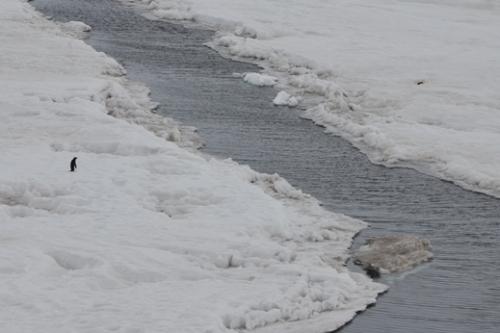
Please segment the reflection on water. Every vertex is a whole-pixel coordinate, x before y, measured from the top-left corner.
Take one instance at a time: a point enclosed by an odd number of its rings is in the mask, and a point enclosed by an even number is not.
[[[351,324],[342,329],[342,333],[361,332],[499,332],[500,322],[500,233],[500,200],[464,190],[452,184],[406,169],[396,168],[390,169],[370,164],[366,157],[342,139],[324,133],[310,122],[299,118],[298,111],[272,106],[271,101],[277,91],[247,85],[232,76],[233,72],[256,71],[254,66],[223,59],[202,44],[211,38],[211,32],[189,29],[167,23],[149,21],[112,0],[35,0],[35,7],[58,20],[81,20],[92,26],[94,30],[88,42],[96,48],[109,54],[125,65],[132,79],[142,81],[151,87],[153,99],[162,104],[160,112],[197,128],[206,143],[205,152],[224,157],[230,157],[259,171],[271,173],[277,172],[298,187],[320,199],[327,207],[370,222],[372,227],[361,234],[357,243],[368,237],[397,233],[411,233],[432,240],[434,261],[404,276],[387,277],[384,281],[392,286],[390,291],[379,299],[377,305],[356,318]]]

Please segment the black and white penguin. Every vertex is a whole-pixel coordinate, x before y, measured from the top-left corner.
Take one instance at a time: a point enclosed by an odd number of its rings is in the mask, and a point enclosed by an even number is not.
[[[76,161],[77,159],[77,157],[75,157],[71,160],[70,167],[70,171],[72,172],[76,171],[77,167]]]

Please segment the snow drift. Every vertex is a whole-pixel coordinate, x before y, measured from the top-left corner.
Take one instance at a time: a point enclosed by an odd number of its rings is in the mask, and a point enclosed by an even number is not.
[[[500,3],[487,0],[459,0],[455,1],[429,0],[377,0],[373,1],[349,0],[326,1],[316,0],[257,0],[253,1],[235,0],[133,0],[144,4],[159,17],[192,20],[215,28],[220,31],[211,45],[227,56],[242,58],[261,64],[273,75],[280,78],[278,85],[296,96],[321,96],[320,100],[303,115],[326,127],[329,132],[341,135],[363,150],[373,162],[391,166],[408,166],[455,182],[465,187],[500,197],[500,96],[496,91],[500,83],[500,65],[498,58],[500,47]]]
[[[0,243],[0,332],[23,332],[232,332],[236,330],[287,331],[323,332],[341,326],[369,304],[385,287],[345,268],[344,263],[353,236],[365,223],[323,210],[314,199],[294,188],[277,175],[263,175],[232,162],[206,158],[182,148],[191,142],[173,121],[148,112],[154,107],[144,86],[126,81],[124,69],[112,59],[94,50],[60,26],[43,19],[27,3],[17,0],[3,0],[0,15],[0,156]],[[78,171],[69,173],[69,160],[78,156]],[[70,23],[80,31],[89,29],[80,24]]]

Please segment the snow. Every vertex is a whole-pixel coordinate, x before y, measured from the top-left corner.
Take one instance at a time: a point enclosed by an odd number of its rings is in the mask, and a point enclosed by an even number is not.
[[[90,26],[82,22],[78,21],[71,21],[62,24],[63,27],[69,29],[67,30],[72,30],[78,32],[89,32],[93,29]]]
[[[60,24],[61,27],[65,32],[74,37],[84,39],[86,36],[92,29],[90,26],[82,22],[78,21],[69,21],[71,22],[67,22]]]
[[[184,148],[196,146],[189,133],[172,120],[150,113],[155,106],[149,99],[147,87],[126,80],[124,69],[114,60],[88,46],[64,28],[41,17],[23,0],[3,0],[0,15],[0,151],[0,244],[0,331],[12,333],[31,332],[232,332],[245,329],[261,332],[322,332],[340,327],[373,301],[386,287],[346,268],[344,264],[353,235],[366,226],[363,222],[324,210],[315,199],[294,188],[278,175],[263,175],[230,161],[216,160]],[[69,172],[69,161],[78,156],[78,172]]]
[[[277,106],[282,106],[295,107],[299,104],[299,100],[296,96],[292,96],[285,91],[280,91],[277,95],[273,101],[273,104]]]
[[[390,273],[401,272],[415,267],[432,259],[431,246],[430,241],[409,235],[392,235],[383,237],[369,239],[366,244],[359,249],[354,258],[355,262],[361,265],[365,268],[372,267],[383,273]]]
[[[210,45],[225,55],[256,62],[265,67],[267,73],[280,78],[280,84],[321,98],[304,115],[333,133],[341,135],[368,154],[373,162],[391,166],[408,166],[455,182],[465,187],[500,197],[500,96],[497,91],[500,81],[500,65],[498,58],[500,47],[500,2],[487,0],[374,0],[369,2],[358,0],[323,1],[319,0],[185,0],[134,0],[146,4],[156,16],[170,18],[180,17],[216,28],[219,32]]]
[[[247,73],[243,76],[243,80],[248,83],[253,85],[262,87],[267,86],[274,86],[277,82],[277,78],[267,75],[256,73]]]

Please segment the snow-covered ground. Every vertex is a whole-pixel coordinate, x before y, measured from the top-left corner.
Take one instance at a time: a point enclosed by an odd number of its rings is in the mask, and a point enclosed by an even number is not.
[[[343,265],[353,235],[363,227],[365,223],[323,210],[314,199],[293,188],[277,175],[263,175],[231,162],[206,158],[182,148],[171,140],[186,145],[175,122],[150,113],[151,103],[143,86],[126,81],[122,67],[104,54],[97,52],[75,37],[90,29],[81,23],[57,25],[42,18],[25,2],[18,0],[1,0],[0,24],[0,332],[128,332],[233,332],[247,329],[262,332],[321,332],[337,328],[374,300],[385,287],[360,274],[349,272]],[[78,156],[78,172],[69,172],[69,160]]]
[[[451,180],[465,187],[500,196],[500,66],[500,2],[493,0],[338,0],[333,1],[313,0],[128,0],[147,4],[156,16],[172,19],[186,19],[209,25],[221,31],[211,45],[231,56],[245,58],[264,64],[272,75],[281,76],[279,85],[293,95],[321,95],[321,100],[304,115],[325,126],[333,133],[342,135],[368,154],[372,161],[390,166],[399,165],[410,166],[431,174]]]

